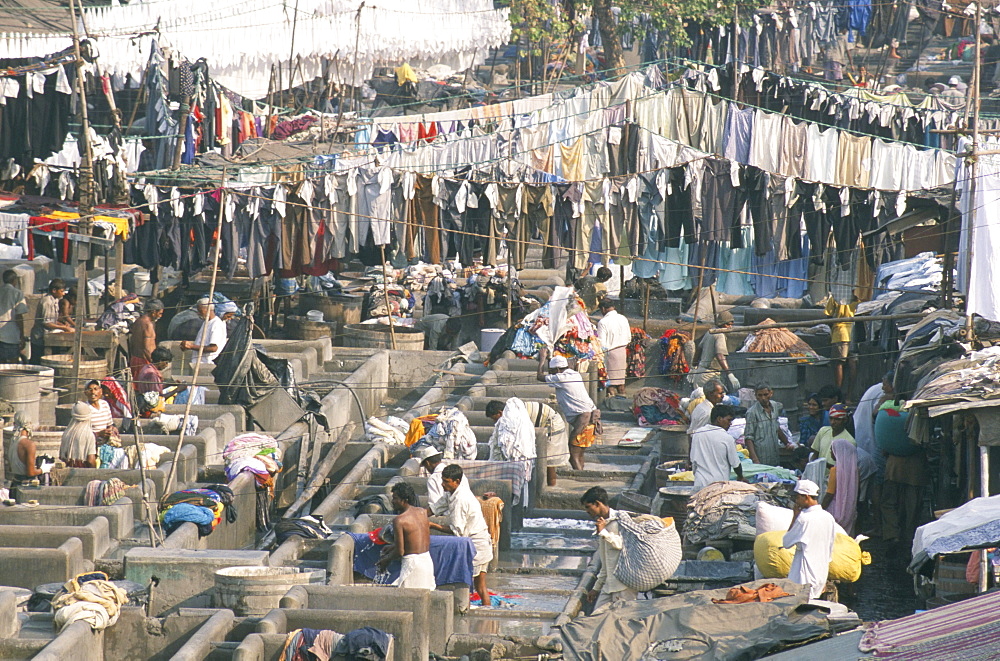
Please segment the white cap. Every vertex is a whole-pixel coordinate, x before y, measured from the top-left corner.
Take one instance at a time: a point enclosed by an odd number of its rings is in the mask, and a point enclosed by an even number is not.
[[[565,357],[557,355],[552,357],[549,362],[549,367],[554,369],[563,368],[568,368],[569,365],[567,360]]]
[[[201,298],[197,301],[197,305],[210,305],[212,304],[211,299],[207,297],[202,297],[204,298]]]
[[[810,480],[799,480],[796,484],[794,491],[795,493],[814,497],[818,497],[819,493],[819,488],[817,484]]]
[[[960,76],[954,75],[949,78],[948,83],[951,86],[955,86],[960,84],[963,82]]]

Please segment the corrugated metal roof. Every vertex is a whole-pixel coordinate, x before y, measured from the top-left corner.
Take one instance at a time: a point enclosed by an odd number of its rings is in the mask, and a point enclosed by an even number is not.
[[[64,33],[72,31],[68,0],[0,0],[0,33],[8,32],[19,33]]]
[[[826,659],[840,661],[854,661],[865,656],[859,652],[858,645],[863,634],[861,630],[856,630],[814,643],[799,647],[766,657],[767,661],[814,661],[818,659]]]

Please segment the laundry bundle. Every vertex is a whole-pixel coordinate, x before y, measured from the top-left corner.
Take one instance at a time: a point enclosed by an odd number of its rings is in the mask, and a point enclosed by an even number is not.
[[[244,471],[252,472],[257,480],[258,484],[266,485],[273,489],[273,478],[281,469],[281,454],[277,440],[270,436],[251,432],[234,437],[227,444],[223,452],[226,476],[231,481],[240,473]]]
[[[128,597],[126,592],[109,581],[107,574],[99,571],[79,575],[67,582],[51,601],[54,612],[54,623],[59,633],[74,622],[81,621],[87,622],[94,631],[100,631],[116,623],[121,611],[121,607],[127,603]]]
[[[120,478],[114,477],[107,480],[91,480],[86,486],[84,499],[87,506],[96,506],[111,505],[117,502],[120,498],[124,496],[125,492],[129,487]]]
[[[405,444],[410,425],[403,420],[395,416],[389,416],[383,421],[373,416],[365,421],[364,426],[366,439],[371,442],[382,442],[390,444]]]
[[[282,519],[275,524],[274,528],[277,544],[281,544],[288,539],[295,536],[310,539],[325,539],[334,533],[325,523],[322,515],[315,514],[291,519]]]
[[[455,407],[445,407],[438,414],[435,424],[424,437],[425,440],[442,452],[445,460],[458,459],[474,460],[477,456],[477,446],[476,437],[464,413]]]
[[[680,397],[674,392],[664,389],[649,387],[643,387],[633,395],[633,412],[636,416],[638,425],[642,427],[649,427],[685,424],[688,419],[681,406]]]

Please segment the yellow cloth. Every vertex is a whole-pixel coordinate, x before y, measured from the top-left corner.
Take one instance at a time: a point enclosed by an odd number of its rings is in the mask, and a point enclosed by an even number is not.
[[[410,447],[418,441],[425,435],[424,426],[424,422],[433,422],[437,417],[435,414],[428,416],[422,416],[412,419],[409,428],[404,440],[405,446]]]
[[[568,146],[561,144],[559,145],[563,172],[563,178],[572,182],[585,180],[585,161],[584,157],[585,153],[585,142],[583,138],[579,138]]]
[[[91,218],[95,222],[103,222],[111,224],[115,226],[115,234],[123,237],[123,240],[127,240],[128,236],[129,223],[128,219],[119,217],[98,215]],[[80,214],[76,212],[53,211],[42,217],[58,220],[74,220],[80,218]]]
[[[832,318],[849,317],[853,317],[857,306],[857,302],[852,302],[848,304],[843,304],[839,302],[831,296],[828,300],[825,311],[827,316]],[[831,343],[851,342],[851,337],[852,323],[836,323],[831,325]]]
[[[408,82],[414,83],[414,84],[418,83],[418,79],[413,69],[407,62],[394,69],[397,80],[397,85],[401,86]]]
[[[783,540],[786,531],[771,531],[757,536],[754,545],[754,558],[760,572],[764,578],[787,578],[794,555],[794,550],[782,548]],[[861,577],[862,566],[872,563],[870,553],[862,551],[858,542],[844,534],[838,533],[835,538],[834,547],[829,568],[828,580],[836,580],[855,582]]]
[[[500,525],[502,521],[502,511],[504,507],[503,501],[498,497],[494,496],[487,500],[479,499],[480,506],[491,538],[493,547],[496,548],[498,544],[500,535]]]
[[[693,471],[685,471],[670,475],[669,480],[674,481],[694,481],[694,475]]]

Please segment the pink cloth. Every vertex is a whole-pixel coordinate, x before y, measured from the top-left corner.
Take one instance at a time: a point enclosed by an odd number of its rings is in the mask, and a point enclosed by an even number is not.
[[[845,438],[836,438],[833,442],[831,447],[836,461],[836,492],[828,510],[838,523],[846,530],[849,535],[853,536],[857,513],[858,486],[859,478],[856,448],[853,443]]]

